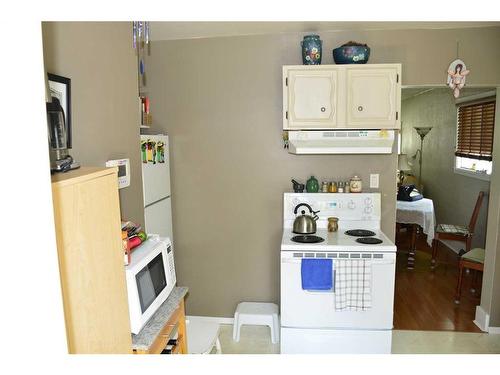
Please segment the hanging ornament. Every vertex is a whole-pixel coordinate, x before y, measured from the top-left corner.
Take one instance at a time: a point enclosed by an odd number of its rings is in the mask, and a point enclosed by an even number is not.
[[[466,67],[465,63],[460,59],[458,57],[459,42],[457,42],[457,57],[449,66],[447,71],[448,75],[447,80],[447,84],[453,91],[454,98],[458,98],[460,94],[460,90],[465,86],[466,77],[470,72]]]
[[[135,50],[144,48],[144,46],[149,44],[150,40],[150,26],[148,21],[133,21],[133,46]]]

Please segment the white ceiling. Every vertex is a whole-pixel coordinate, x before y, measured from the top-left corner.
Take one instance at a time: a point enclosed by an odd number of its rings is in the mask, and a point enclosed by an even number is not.
[[[202,38],[231,36],[254,35],[299,32],[339,31],[354,30],[393,30],[416,29],[447,29],[481,27],[496,27],[500,26],[500,22],[160,22],[151,22],[151,40],[169,40]]]

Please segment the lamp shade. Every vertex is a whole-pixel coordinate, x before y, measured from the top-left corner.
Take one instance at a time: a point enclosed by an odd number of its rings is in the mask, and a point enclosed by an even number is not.
[[[406,154],[401,154],[399,155],[398,156],[398,170],[403,171],[408,171],[412,169],[408,163],[408,159]]]
[[[414,127],[419,136],[423,139],[432,128],[433,127]]]

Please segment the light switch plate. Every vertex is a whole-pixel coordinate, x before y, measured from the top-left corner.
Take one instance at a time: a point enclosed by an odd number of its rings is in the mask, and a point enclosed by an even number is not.
[[[379,188],[379,174],[370,174],[370,188]]]

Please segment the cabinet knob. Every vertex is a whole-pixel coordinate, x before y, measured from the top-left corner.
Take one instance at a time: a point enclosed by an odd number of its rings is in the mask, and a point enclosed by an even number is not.
[[[363,107],[362,106],[358,106],[358,111],[363,111]]]
[[[326,110],[326,108],[325,107],[321,107],[321,112],[325,112]]]

